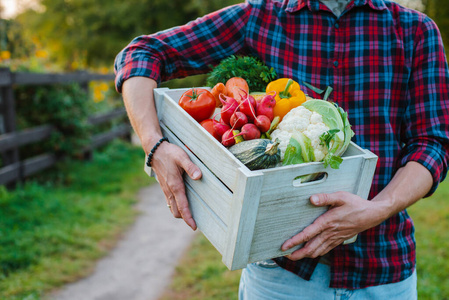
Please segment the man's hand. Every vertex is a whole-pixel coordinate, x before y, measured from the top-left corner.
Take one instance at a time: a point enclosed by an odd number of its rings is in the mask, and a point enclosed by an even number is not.
[[[282,250],[285,251],[300,244],[305,243],[304,247],[287,256],[290,260],[298,260],[306,257],[315,258],[325,254],[348,239],[361,232],[376,225],[382,221],[378,217],[373,214],[375,204],[360,197],[346,192],[339,192],[330,194],[321,194],[313,195],[310,199],[311,203],[316,206],[330,206],[329,210],[314,221],[314,223],[307,227],[301,232],[285,242],[282,246]]]
[[[153,156],[152,163],[152,168],[156,174],[157,178],[166,198],[167,203],[168,204],[175,218],[181,218],[194,230],[196,230],[196,224],[192,216],[188,205],[188,201],[185,192],[185,188],[183,178],[183,173],[186,172],[190,178],[197,180],[201,178],[201,170],[194,164],[193,164],[187,155],[184,150],[173,144],[167,143],[162,143]]]
[[[169,205],[174,216],[178,218],[182,217],[187,224],[195,231],[196,225],[189,210],[188,203],[185,193],[185,189],[182,176],[185,171],[193,179],[197,179],[201,178],[201,172],[199,168],[191,162],[188,156],[182,149],[175,145],[163,141],[154,153],[151,164],[157,176],[158,180],[165,195],[168,206]],[[151,79],[143,77],[132,77],[124,82],[123,87],[123,97],[125,106],[131,123],[142,144],[142,147],[146,154],[150,153],[155,144],[162,138],[162,134],[156,112],[153,95],[153,91],[157,86],[157,82]]]
[[[375,197],[370,202],[360,197],[347,192],[338,192],[330,194],[319,194],[311,196],[310,201],[314,206],[330,206],[329,210],[318,218],[301,232],[285,242],[280,249],[285,251],[299,244],[306,243],[304,247],[287,256],[290,260],[298,260],[306,257],[315,258],[323,255],[353,236],[367,229],[374,227],[390,217],[405,209],[426,195],[432,187],[433,181],[432,176],[427,168],[416,162],[411,161],[397,171],[390,183]]]

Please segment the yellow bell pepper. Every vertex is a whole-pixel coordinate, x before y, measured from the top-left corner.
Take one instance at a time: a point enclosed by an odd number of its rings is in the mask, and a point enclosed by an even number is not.
[[[271,82],[267,85],[266,90],[266,94],[276,92],[275,98],[276,100],[276,104],[273,109],[274,116],[278,116],[282,119],[291,109],[300,105],[306,101],[306,97],[304,93],[301,89],[298,83],[293,80],[289,78],[282,78]]]

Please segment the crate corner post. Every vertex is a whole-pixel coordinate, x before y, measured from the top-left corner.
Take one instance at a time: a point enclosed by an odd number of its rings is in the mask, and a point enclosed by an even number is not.
[[[223,254],[223,263],[231,270],[243,269],[248,263],[256,221],[263,181],[263,173],[258,171],[250,171],[242,166],[238,171],[236,178],[237,188],[233,196],[231,208],[231,212],[226,239],[227,242]]]

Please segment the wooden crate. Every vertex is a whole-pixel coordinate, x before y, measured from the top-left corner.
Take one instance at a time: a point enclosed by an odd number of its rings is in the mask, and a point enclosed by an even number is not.
[[[231,270],[243,268],[249,263],[285,255],[299,249],[302,244],[283,253],[280,248],[285,241],[302,230],[328,209],[309,204],[309,197],[317,192],[328,193],[339,191],[347,191],[366,198],[369,192],[377,160],[377,156],[351,142],[338,170],[323,167],[323,163],[317,162],[279,167],[270,169],[251,171],[247,168],[195,121],[177,104],[180,97],[187,89],[173,89],[161,88],[154,91],[156,107],[163,134],[168,137],[171,143],[178,145],[186,151],[190,158],[201,170],[203,175],[201,180],[195,181],[185,176],[186,191],[192,213],[199,229],[222,255],[224,264]],[[317,181],[301,183],[294,179],[299,176],[323,172],[325,177]],[[145,167],[145,171],[152,175],[150,168]]]

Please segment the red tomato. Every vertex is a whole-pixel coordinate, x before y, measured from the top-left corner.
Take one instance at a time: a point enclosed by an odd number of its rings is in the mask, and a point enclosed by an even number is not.
[[[203,120],[211,118],[214,112],[216,103],[215,98],[212,93],[205,89],[197,88],[192,88],[184,93],[181,97],[179,101],[179,105],[191,116],[198,122],[201,123]]]
[[[221,137],[216,131],[214,127],[214,122],[217,122],[212,119],[206,119],[200,123],[202,127],[204,127],[206,130],[207,131],[219,141],[221,142]]]

